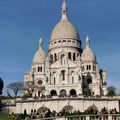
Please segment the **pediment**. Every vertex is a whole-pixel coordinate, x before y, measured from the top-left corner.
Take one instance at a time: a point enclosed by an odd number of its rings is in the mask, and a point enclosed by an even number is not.
[[[62,65],[61,62],[61,60],[59,59],[51,65],[51,68],[55,68],[68,67],[77,67],[77,65],[75,63],[68,59],[66,64]]]
[[[69,67],[77,67],[77,65],[73,62],[70,60],[68,60],[68,63]]]

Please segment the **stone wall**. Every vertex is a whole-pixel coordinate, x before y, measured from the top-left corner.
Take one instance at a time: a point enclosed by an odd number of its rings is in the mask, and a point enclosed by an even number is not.
[[[83,112],[89,108],[89,107],[94,106],[99,110],[97,111],[101,111],[101,109],[105,107],[109,110],[109,109],[116,108],[118,112],[119,110],[119,100],[115,99],[95,99],[85,98],[87,99],[79,98],[65,98],[43,99],[38,99],[30,98],[32,99],[22,100],[20,99],[16,100],[16,108],[15,112],[18,113],[23,113],[26,108],[27,112],[27,113],[31,113],[31,110],[36,110],[36,111],[41,108],[47,108],[51,110],[51,111],[56,110],[54,111],[58,112],[62,111],[66,106],[71,106],[73,109],[73,111],[78,111],[78,110],[82,112]]]

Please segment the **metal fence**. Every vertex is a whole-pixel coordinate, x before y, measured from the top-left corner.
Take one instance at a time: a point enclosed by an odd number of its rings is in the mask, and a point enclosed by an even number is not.
[[[68,116],[64,117],[66,116],[62,117],[57,117],[45,118],[33,119],[36,120],[120,120],[120,114],[108,114],[110,115],[106,114],[107,115],[103,114],[105,115],[101,114],[99,115],[84,115],[72,116]]]

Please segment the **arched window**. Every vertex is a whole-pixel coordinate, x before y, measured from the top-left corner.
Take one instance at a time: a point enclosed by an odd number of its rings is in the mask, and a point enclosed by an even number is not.
[[[88,64],[86,69],[89,70],[89,67]]]
[[[54,57],[54,61],[57,61],[57,56],[55,52]]]
[[[61,41],[58,41],[58,43],[61,43]]]
[[[38,67],[38,72],[40,72],[40,67]]]
[[[74,77],[72,77],[72,84],[74,84]]]
[[[76,55],[77,54],[73,53],[73,61],[77,60],[76,59]]]
[[[65,70],[63,70],[61,71],[62,79],[64,82],[65,80]]]
[[[53,63],[53,55],[51,55],[50,58],[51,63]]]
[[[71,61],[71,52],[68,53],[68,57]]]
[[[61,56],[61,64],[63,65],[64,64],[64,60],[63,59],[65,55],[63,53]]]
[[[54,86],[56,84],[56,80],[54,76]]]
[[[42,67],[38,67],[38,72],[42,72]]]
[[[91,70],[91,65],[89,65],[89,70]]]
[[[66,40],[63,40],[63,42],[66,42]]]

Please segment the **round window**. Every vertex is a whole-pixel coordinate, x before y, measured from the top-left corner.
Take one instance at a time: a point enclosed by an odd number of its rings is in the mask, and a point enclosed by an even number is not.
[[[43,83],[42,80],[38,80],[37,84],[38,83],[40,85]]]

